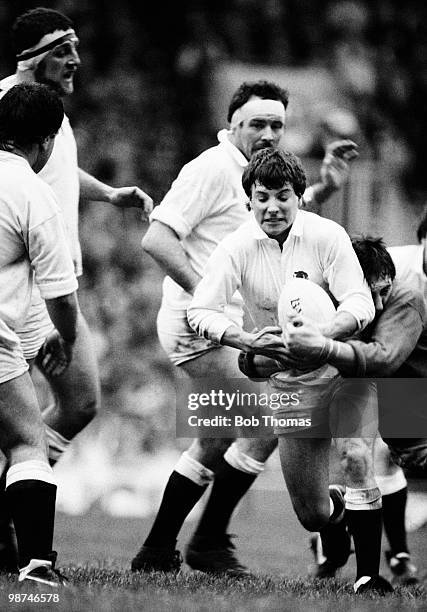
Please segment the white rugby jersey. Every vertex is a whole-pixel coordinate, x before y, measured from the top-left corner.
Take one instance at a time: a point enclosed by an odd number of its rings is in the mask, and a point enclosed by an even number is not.
[[[74,262],[76,274],[82,275],[82,257],[78,231],[79,185],[77,148],[73,132],[68,119],[64,114],[64,119],[56,138],[52,153],[45,167],[39,172],[39,176],[50,185],[56,196],[59,205],[62,211],[69,248]],[[0,81],[0,98],[9,89],[18,83],[17,78],[15,74]]]
[[[50,187],[35,174],[25,159],[12,153],[0,151],[0,319],[10,330],[14,330],[24,323],[30,302],[32,288],[34,279],[44,300],[70,294],[78,288],[71,257],[66,244],[61,212]],[[6,340],[3,336],[1,342]]]
[[[299,210],[282,250],[276,240],[268,237],[258,224],[253,214],[247,222],[220,243],[208,261],[204,275],[197,287],[188,311],[189,324],[200,334],[219,343],[225,330],[234,323],[224,314],[224,308],[229,302],[236,290],[240,291],[254,326],[260,329],[268,325],[278,325],[277,305],[282,286],[298,272],[304,272],[310,280],[321,286],[332,298],[338,306],[337,310],[352,313],[361,329],[374,318],[375,311],[370,292],[349,238],[344,229],[334,222],[309,212]]]
[[[424,295],[424,298],[427,302],[427,278],[423,269],[423,245],[406,245],[404,246],[390,247],[388,250],[392,258],[396,268],[396,278],[417,289]]]
[[[184,166],[160,205],[154,208],[149,221],[158,220],[175,231],[181,241],[193,269],[201,275],[208,258],[219,242],[248,219],[249,212],[246,207],[247,198],[241,183],[243,171],[248,162],[244,155],[229,141],[226,130],[221,130],[218,134],[219,144],[208,149]],[[186,309],[191,300],[191,296],[168,276],[163,282],[163,299],[166,304],[174,308]],[[240,298],[236,296],[235,303],[241,303]]]

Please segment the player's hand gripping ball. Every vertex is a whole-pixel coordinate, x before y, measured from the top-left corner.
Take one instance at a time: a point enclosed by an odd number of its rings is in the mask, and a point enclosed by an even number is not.
[[[289,352],[289,364],[292,363],[294,368],[307,371],[316,369],[325,363],[322,357],[325,340],[319,326],[329,323],[336,313],[335,307],[330,297],[320,286],[305,278],[293,278],[283,287],[278,304],[278,318],[282,331],[282,339]]]

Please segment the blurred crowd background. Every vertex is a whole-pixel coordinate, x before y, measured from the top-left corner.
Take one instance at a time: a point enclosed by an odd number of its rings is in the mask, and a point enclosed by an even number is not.
[[[64,101],[78,141],[80,166],[102,180],[115,185],[139,185],[159,203],[182,165],[207,147],[216,144],[216,131],[225,126],[225,101],[243,79],[271,77],[291,90],[290,117],[286,146],[305,158],[312,180],[316,177],[326,137],[351,137],[359,143],[361,153],[348,185],[325,212],[354,231],[373,228],[391,244],[416,243],[415,230],[426,201],[427,187],[425,140],[427,132],[427,4],[422,0],[238,0],[168,0],[158,3],[147,0],[74,0],[44,1],[3,0],[0,4],[0,75],[5,76],[15,71],[15,60],[8,33],[15,18],[23,11],[41,5],[65,12],[76,24],[82,64],[76,78],[74,95]],[[68,478],[74,492],[72,501],[63,500],[63,509],[80,513],[98,498],[111,513],[151,506],[141,488],[157,490],[159,469],[184,441],[175,440],[174,371],[157,342],[155,321],[160,299],[162,274],[149,257],[141,252],[140,243],[145,227],[137,211],[119,211],[98,202],[82,207],[80,224],[85,273],[80,282],[80,301],[97,340],[103,390],[102,412],[75,444],[68,458],[64,457],[64,479]],[[86,467],[87,482],[83,491],[83,471],[77,475],[76,464]],[[98,474],[96,487],[89,472]],[[80,486],[81,501],[75,500]]]

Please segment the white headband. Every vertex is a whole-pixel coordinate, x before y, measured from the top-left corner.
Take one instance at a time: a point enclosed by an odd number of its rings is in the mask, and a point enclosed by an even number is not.
[[[234,128],[246,119],[250,119],[255,116],[272,115],[279,116],[284,122],[285,118],[285,109],[283,104],[280,100],[262,99],[252,99],[247,102],[236,110],[231,117],[230,128]]]
[[[50,51],[63,42],[70,40],[74,42],[78,40],[74,30],[70,28],[67,30],[57,30],[43,36],[37,44],[30,48],[24,50],[17,55],[17,70],[20,71],[35,70],[38,65]]]

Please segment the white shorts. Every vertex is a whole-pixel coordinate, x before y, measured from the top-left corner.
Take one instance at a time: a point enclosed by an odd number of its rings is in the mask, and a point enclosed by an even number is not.
[[[199,336],[189,325],[187,319],[187,310],[179,308],[173,308],[167,305],[162,304],[157,317],[157,328],[159,340],[163,349],[172,363],[177,366],[196,358],[208,352],[222,347],[222,345]],[[230,318],[237,326],[242,327],[243,321],[243,314],[240,308],[232,306],[227,314]]]
[[[18,338],[14,332],[2,321],[0,321],[0,384],[16,378],[25,373],[28,369],[28,365],[23,355],[22,349]]]
[[[35,358],[49,333],[55,328],[49,316],[45,302],[40,295],[38,288],[34,285],[32,293],[31,302],[24,326],[15,331],[20,341],[24,358],[28,360]]]

